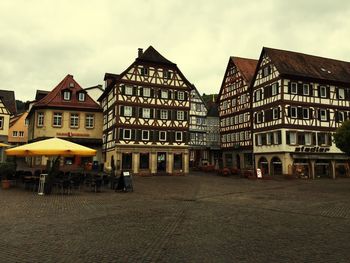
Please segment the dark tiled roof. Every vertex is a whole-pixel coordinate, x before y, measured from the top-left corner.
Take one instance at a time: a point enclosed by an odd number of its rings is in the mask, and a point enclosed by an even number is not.
[[[46,95],[50,93],[49,91],[39,90],[37,90],[36,93],[35,100],[38,101],[45,97]]]
[[[219,117],[218,105],[214,102],[209,102],[207,108],[208,106],[208,111],[207,116],[210,117]]]
[[[258,62],[258,60],[245,58],[237,57],[231,57],[232,62],[236,65],[238,69],[244,77],[248,83],[249,86],[253,78]]]
[[[100,110],[100,106],[87,94],[85,90],[83,90],[79,84],[74,80],[72,75],[67,75],[53,90],[39,101],[35,103],[33,107],[37,108],[40,107],[53,107],[70,108]],[[71,100],[67,101],[63,99],[63,92],[61,91],[68,89],[71,91]],[[79,92],[84,92],[86,97],[84,102],[78,101],[77,94]],[[70,83],[74,83],[74,87],[70,87]]]
[[[136,58],[136,61],[141,62],[149,62],[159,64],[163,64],[168,65],[175,66],[176,64],[163,57],[160,53],[151,46],[149,46],[143,53],[140,57]]]
[[[118,79],[120,75],[111,73],[105,73],[104,80],[111,80]]]
[[[348,62],[342,61],[295,52],[275,49],[269,48],[264,47],[263,50],[269,57],[272,61],[281,75],[301,77],[346,83],[350,83],[350,63]]]
[[[14,91],[6,90],[0,90],[0,98],[2,98],[2,100],[5,106],[10,112],[11,115],[15,115],[17,113],[17,109],[16,104]]]

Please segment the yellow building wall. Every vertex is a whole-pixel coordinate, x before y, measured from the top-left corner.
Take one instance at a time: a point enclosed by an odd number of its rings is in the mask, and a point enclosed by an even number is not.
[[[28,127],[25,122],[26,118],[27,118],[28,112],[26,112],[9,128],[8,137],[8,142],[11,143],[26,143],[28,140]],[[17,131],[18,132],[18,136],[16,137],[13,136],[13,131]],[[24,135],[23,137],[19,137],[19,131],[23,131]]]
[[[34,114],[32,114],[30,121],[31,125],[34,125],[34,132],[30,135],[30,139],[41,137],[65,137],[84,138],[101,139],[102,135],[103,117],[102,112],[93,112],[71,111],[54,110],[48,109],[42,110],[36,110]],[[79,114],[79,128],[70,128],[70,114]],[[53,117],[54,113],[62,113],[62,127],[53,127]],[[86,114],[94,114],[94,128],[85,128],[85,120]],[[41,128],[37,126],[37,116],[39,112],[44,112],[44,124]]]

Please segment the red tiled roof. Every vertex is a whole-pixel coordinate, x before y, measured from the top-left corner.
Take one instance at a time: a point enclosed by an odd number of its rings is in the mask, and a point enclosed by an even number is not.
[[[82,88],[78,83],[74,80],[72,75],[67,75],[55,88],[39,101],[35,103],[33,107],[37,108],[38,107],[55,107],[68,108],[87,109],[100,110],[101,108]],[[65,90],[68,89],[71,91],[71,100],[63,100],[63,90]],[[82,92],[86,93],[84,102],[78,100],[78,95],[77,97],[78,92]],[[73,83],[75,87],[70,87],[71,83]]]
[[[263,47],[263,53],[265,52],[273,62],[280,74],[284,75],[317,79],[322,80],[333,81],[345,83],[350,83],[350,63],[348,62],[342,61],[321,57],[306,54],[283,50],[269,48]]]
[[[236,65],[238,69],[244,77],[248,83],[249,86],[253,78],[258,62],[258,60],[245,58],[237,57],[231,57],[232,62]]]

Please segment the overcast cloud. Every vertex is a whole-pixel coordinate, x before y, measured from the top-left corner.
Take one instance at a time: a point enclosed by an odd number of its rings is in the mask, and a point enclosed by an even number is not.
[[[29,1],[1,0],[0,5],[0,57],[1,67],[0,76],[1,84],[0,89],[14,90],[17,99],[32,100],[37,89],[52,90],[66,74],[72,74],[77,82],[85,87],[103,83],[104,72],[120,73],[133,62],[137,55],[137,48],[152,45],[168,59],[176,63],[189,81],[195,84],[201,93],[218,93],[229,56],[258,58],[263,46],[296,51],[343,60],[350,61],[350,1],[344,0],[292,0],[269,0],[265,1],[229,0],[201,1],[197,0],[185,1],[177,0],[89,1],[67,0],[55,1]]]

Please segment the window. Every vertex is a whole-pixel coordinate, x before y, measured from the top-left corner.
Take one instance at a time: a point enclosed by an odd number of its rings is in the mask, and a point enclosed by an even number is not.
[[[239,117],[239,123],[243,123],[244,119],[244,114],[240,114]]]
[[[323,121],[327,121],[327,111],[323,109],[320,109],[320,120]]]
[[[326,98],[326,87],[324,86],[320,86],[320,97],[325,98]]]
[[[148,108],[143,108],[142,111],[142,117],[145,118],[150,118],[150,114],[151,110]]]
[[[263,68],[263,77],[264,77],[268,76],[271,72],[271,67],[269,66],[267,66]]]
[[[183,91],[179,91],[178,94],[178,100],[184,100],[184,92]]]
[[[168,111],[166,110],[161,110],[160,113],[160,119],[164,119],[162,120],[167,119],[168,119]]]
[[[182,132],[177,131],[176,133],[175,131],[175,141],[182,141]]]
[[[278,83],[273,83],[272,86],[272,96],[279,94],[278,93]]]
[[[317,140],[318,138],[318,145],[327,145],[327,137],[326,135],[328,134],[324,133],[318,133]]]
[[[238,124],[239,123],[238,119],[238,115],[236,115],[234,120],[235,124]]]
[[[53,126],[56,127],[61,127],[62,125],[62,113],[54,113],[53,116]]]
[[[37,126],[41,126],[40,127],[44,125],[44,113],[43,112],[39,112],[38,114],[37,121]]]
[[[257,123],[261,123],[262,122],[262,118],[261,117],[262,113],[260,112],[258,113],[256,113]]]
[[[242,96],[241,94],[240,100],[240,104],[244,104],[246,101],[246,96],[244,93]]]
[[[123,132],[123,139],[131,139],[131,130],[129,129],[124,129]]]
[[[18,135],[18,131],[14,131],[12,132],[13,134],[12,135],[13,137],[17,137]]]
[[[309,119],[309,109],[308,108],[304,108],[302,109],[303,113],[303,119]]]
[[[241,132],[240,133],[240,141],[244,141],[244,131],[243,131]]]
[[[244,116],[244,122],[248,122],[249,120],[249,113],[245,113]]]
[[[273,142],[275,145],[279,144],[280,138],[279,139],[280,135],[280,133],[278,131],[274,131],[276,132],[273,132]]]
[[[236,99],[234,99],[236,98],[232,99],[232,107],[235,107],[236,105]]]
[[[262,99],[261,94],[261,90],[259,90],[261,89],[257,90],[255,94],[256,100],[256,101],[260,101]]]
[[[142,130],[142,140],[149,140],[149,131],[147,130]]]
[[[71,114],[70,117],[70,127],[73,128],[78,128],[79,126],[79,115],[77,114]]]
[[[345,118],[345,116],[344,112],[340,112],[339,110],[338,115],[338,122],[343,122]]]
[[[161,98],[164,99],[168,99],[168,92],[167,91],[163,91],[162,89],[161,94]]]
[[[85,126],[87,128],[94,128],[94,115],[92,114],[88,114],[86,115]]]
[[[19,131],[19,137],[24,137],[24,131]]]
[[[257,145],[260,145],[258,146],[262,145],[262,134],[258,134],[257,137]]]
[[[297,94],[297,83],[293,82],[291,84],[291,94]]]
[[[80,92],[78,95],[78,100],[81,101],[85,101],[85,93]]]
[[[278,117],[279,113],[279,108],[274,108],[273,111],[273,117],[274,121],[276,119],[278,119],[279,115]]]
[[[143,96],[146,97],[150,97],[151,96],[151,92],[150,88],[146,87],[143,87]]]
[[[71,92],[69,91],[64,91],[63,95],[65,96],[63,96],[64,100],[70,100],[71,94]]]
[[[183,169],[182,158],[183,160],[181,152],[180,154],[178,154],[174,153],[174,170],[179,170]]]
[[[311,145],[312,135],[311,133],[305,133],[305,145]]]
[[[296,143],[296,132],[290,132],[289,137],[290,135],[290,143],[291,145],[295,145]]]
[[[343,88],[339,88],[338,91],[338,99],[343,100],[345,99],[345,90]]]
[[[124,116],[132,116],[132,107],[130,106],[124,106]]]
[[[171,77],[171,72],[167,70],[164,70],[163,73],[164,78],[170,79]]]
[[[140,169],[149,169],[149,153],[140,153]]]
[[[131,86],[125,86],[125,95],[133,95],[133,87]]]
[[[177,120],[184,120],[184,111],[177,111]]]
[[[291,118],[297,118],[297,107],[290,107],[291,113]]]
[[[166,141],[166,131],[160,131],[159,134],[159,141]]]
[[[141,70],[141,75],[144,76],[148,76],[148,68],[146,67],[142,67]]]
[[[310,94],[309,85],[310,84],[303,84],[303,95],[309,95]]]
[[[272,137],[272,133],[267,133],[266,136],[266,143],[267,145],[271,145]]]
[[[250,135],[249,131],[245,131],[245,140],[249,140],[250,139]]]

